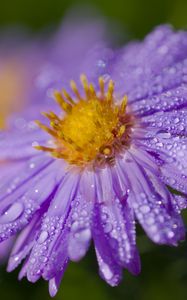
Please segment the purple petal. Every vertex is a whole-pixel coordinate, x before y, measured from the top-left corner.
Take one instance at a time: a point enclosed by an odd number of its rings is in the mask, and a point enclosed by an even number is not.
[[[100,215],[100,208],[102,197],[100,189],[100,187],[98,191],[98,183],[96,186],[97,196],[96,194],[97,199],[97,203],[95,204],[94,213],[92,232],[97,259],[99,267],[99,271],[101,276],[106,282],[112,286],[117,286],[120,281],[122,277],[122,268],[118,265],[117,264],[111,253],[110,249],[111,249],[105,235],[103,230],[102,221]]]
[[[53,297],[57,294],[61,281],[62,278],[64,273],[64,270],[60,272],[58,272],[56,276],[49,280],[49,293],[51,297]]]
[[[183,136],[187,136],[187,110],[178,110],[170,112],[165,112],[161,111],[152,115],[146,117],[142,119],[142,123],[147,127],[149,131],[157,129],[161,131],[170,133],[170,134],[175,136],[177,135],[182,137]]]
[[[147,169],[145,164],[144,170],[142,166],[138,161],[138,157],[134,155],[129,155],[127,152],[123,161],[119,161],[121,169],[124,174],[124,178],[128,179],[130,188],[129,200],[133,207],[137,218],[149,237],[156,243],[163,244],[176,245],[178,241],[184,239],[185,233],[184,226],[182,220],[180,216],[175,210],[172,205],[171,196],[158,177],[156,172],[151,171]],[[134,156],[136,159],[135,161]]]
[[[156,154],[162,162],[160,165],[160,171],[161,171],[160,175],[165,183],[173,188],[186,194],[187,194],[187,186],[186,182],[187,174],[187,162],[186,158],[187,154],[187,138],[178,136],[171,136],[171,134],[166,132],[154,131],[152,130],[147,133],[147,137],[141,140],[142,148],[144,144],[149,151]]]
[[[28,259],[29,259],[27,256],[26,260],[25,260],[23,265],[19,273],[18,278],[20,280],[21,280],[26,276],[28,264]],[[37,277],[36,280],[34,281],[37,281]]]
[[[8,264],[7,271],[10,272],[15,269],[28,254],[31,250],[33,246],[39,230],[41,225],[41,218],[42,216],[45,212],[49,204],[47,204],[38,211],[33,217],[31,221],[24,229],[20,234],[17,239],[11,253]]]
[[[108,242],[111,254],[114,258],[117,264],[123,267],[131,266],[132,260],[134,263],[136,248],[136,239],[134,215],[133,211],[129,205],[126,195],[118,198],[114,192],[113,187],[113,178],[119,176],[119,174],[113,170],[113,174],[110,174],[110,172],[107,168],[100,170],[97,176],[97,190],[99,191],[98,198],[99,205],[98,207],[101,226],[103,232],[103,236]],[[136,267],[139,268],[139,262]],[[115,178],[115,182],[117,181]]]
[[[99,271],[101,276],[109,285],[114,286],[118,285],[122,278],[122,268],[116,264],[110,252],[107,241],[106,240],[102,235],[102,233],[99,222],[95,219],[95,225],[93,229],[93,236],[95,249],[98,263],[99,267]],[[98,214],[97,209],[95,212],[96,216]]]
[[[70,211],[72,202],[74,198],[79,178],[79,175],[74,174],[72,175],[66,175],[59,185],[57,192],[50,206],[46,215],[44,216],[40,232],[36,242],[35,243],[30,256],[27,274],[28,279],[31,281],[35,278],[36,274],[39,276],[43,275],[44,278],[49,279],[55,276],[56,272],[65,267],[68,258],[67,255],[67,228],[64,229],[65,224]],[[42,257],[40,254],[42,251]]]
[[[155,96],[143,99],[137,102],[133,103],[132,102],[131,108],[134,114],[140,117],[148,116],[161,111],[165,112],[174,111],[172,110],[186,109],[187,105],[187,87],[185,86],[181,86]]]
[[[98,263],[99,267],[99,271],[100,275],[109,285],[113,286],[117,286],[121,280],[122,278],[122,270],[119,266],[115,265],[115,262],[111,259],[109,253],[108,255],[104,249],[105,246],[103,245],[99,247],[95,245],[95,249]],[[104,256],[107,255],[107,257]],[[103,247],[102,249],[100,248]]]
[[[176,210],[179,212],[184,209],[187,208],[187,197],[182,196],[178,195],[174,195],[173,198],[175,200],[173,200],[175,207],[176,205]]]
[[[93,210],[95,198],[95,191],[93,187],[94,185],[94,178],[93,173],[88,171],[84,171],[81,177],[79,187],[77,192],[76,201],[73,205],[69,218],[68,223],[70,230],[68,242],[68,254],[70,259],[74,261],[78,261],[84,256],[87,251],[89,247],[91,239],[91,230],[93,214]]]
[[[13,235],[23,228],[30,220],[36,211],[41,207],[42,203],[46,202],[50,203],[51,199],[54,195],[55,189],[58,184],[58,179],[54,176],[53,172],[55,167],[55,162],[49,166],[49,162],[47,163],[48,167],[35,176],[35,177],[31,183],[25,181],[25,183],[22,182],[22,187],[19,182],[19,187],[14,187],[14,191],[9,196],[5,197],[3,201],[1,201],[1,207],[2,213],[0,217],[0,236],[1,240],[6,239]]]
[[[155,95],[181,84],[186,81],[185,72],[187,54],[187,36],[186,32],[173,32],[169,26],[160,26],[153,31],[152,33],[148,35],[144,41],[139,43],[133,43],[125,47],[121,50],[121,54],[117,58],[112,71],[112,77],[116,82],[116,87],[121,95],[125,93],[128,95],[130,102],[136,100],[144,98],[148,96]],[[179,43],[183,47],[178,47]]]
[[[29,138],[24,139],[23,135],[20,139],[20,134],[19,132],[19,137],[14,134],[15,133],[9,134],[8,139],[3,136],[1,137],[3,141],[0,146],[0,151],[1,159],[4,160],[15,160],[28,159],[31,157],[38,156],[39,153],[40,152],[33,147],[36,146],[40,144],[45,144],[46,142],[46,135],[42,133],[41,135],[41,129],[40,132],[38,130],[38,137],[36,134],[32,135],[28,135]],[[15,151],[11,151],[14,147]],[[14,142],[12,143],[13,138]]]

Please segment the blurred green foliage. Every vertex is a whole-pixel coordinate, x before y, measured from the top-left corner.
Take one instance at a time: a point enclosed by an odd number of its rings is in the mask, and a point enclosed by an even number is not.
[[[115,288],[108,287],[99,277],[93,248],[84,260],[77,264],[71,263],[65,274],[60,290],[55,299],[72,300],[76,299],[87,300],[120,300],[124,299],[129,300],[187,300],[187,243],[185,242],[177,248],[162,247],[152,244],[145,235],[140,234],[138,241],[142,259],[142,274],[138,277],[134,277],[124,271],[124,279],[120,286]],[[67,10],[76,4],[93,4],[101,14],[113,21],[117,21],[123,33],[129,32],[132,37],[142,37],[156,25],[162,23],[171,23],[177,28],[187,28],[187,0],[117,0],[113,1],[107,0],[29,0],[10,0],[8,1],[1,1],[0,10],[0,27],[19,25],[23,25],[35,31],[60,23]],[[46,282],[41,281],[33,285],[24,280],[20,282],[17,279],[17,271],[10,274],[5,272],[5,267],[0,267],[0,300],[25,300],[50,299]]]
[[[1,1],[0,10],[0,25],[6,25],[23,24],[35,30],[61,21],[62,17],[70,7],[79,4],[93,5],[105,16],[118,22],[123,30],[128,30],[134,37],[141,37],[149,31],[156,25],[162,23],[171,23],[177,27],[187,27],[187,19],[186,15],[187,11],[187,0],[114,0],[116,1],[108,0],[26,0],[10,0],[8,1]]]

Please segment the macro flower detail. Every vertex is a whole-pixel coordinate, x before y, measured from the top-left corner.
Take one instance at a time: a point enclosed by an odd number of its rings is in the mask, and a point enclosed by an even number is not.
[[[63,96],[60,92],[55,92],[55,97],[62,110],[67,114],[61,118],[54,113],[53,112],[44,114],[50,121],[51,128],[47,127],[39,122],[37,122],[39,126],[51,135],[55,140],[53,148],[42,146],[36,146],[36,149],[50,152],[55,157],[64,159],[70,164],[79,166],[83,168],[87,166],[91,167],[104,165],[106,163],[115,163],[115,156],[123,149],[128,147],[130,131],[132,126],[132,117],[125,112],[127,103],[127,98],[125,95],[120,106],[116,106],[113,94],[114,90],[114,84],[112,80],[109,81],[107,92],[105,94],[105,85],[104,80],[101,76],[99,79],[99,95],[97,95],[93,84],[88,83],[86,76],[82,75],[81,79],[85,94],[85,99],[81,96],[74,81],[71,81],[71,87],[77,98],[75,102],[67,92],[63,89]]]
[[[185,230],[180,211],[186,207],[187,183],[187,139],[186,134],[187,116],[186,112],[187,100],[186,72],[187,60],[187,34],[183,32],[174,33],[169,26],[160,26],[142,42],[135,43],[117,51],[113,51],[108,48],[96,49],[94,54],[89,52],[81,62],[77,60],[77,70],[76,79],[81,75],[82,86],[72,80],[69,85],[70,78],[50,82],[46,92],[48,99],[35,114],[34,119],[38,119],[37,124],[28,117],[30,111],[23,115],[25,122],[23,128],[14,127],[13,132],[2,132],[0,143],[0,160],[7,160],[9,165],[1,166],[2,172],[6,168],[5,177],[1,171],[0,224],[0,242],[21,231],[12,250],[8,265],[8,271],[12,271],[26,258],[19,275],[20,279],[26,276],[29,281],[35,282],[41,277],[49,281],[49,290],[52,297],[56,294],[69,261],[78,261],[86,254],[92,239],[95,250],[101,277],[112,286],[117,285],[122,278],[122,268],[127,269],[136,276],[140,271],[140,260],[136,242],[136,222],[140,224],[150,239],[156,243],[176,246],[185,236]],[[59,105],[50,100],[54,96]],[[85,68],[84,60],[88,61]],[[45,111],[44,116],[39,111]],[[66,88],[61,91],[62,86]]]

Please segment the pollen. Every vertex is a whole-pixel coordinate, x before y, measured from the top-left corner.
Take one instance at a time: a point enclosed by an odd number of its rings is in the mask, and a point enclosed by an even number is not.
[[[80,78],[84,93],[80,92],[75,82],[71,80],[70,85],[74,96],[69,95],[66,90],[58,91],[54,91],[54,98],[59,105],[62,112],[59,116],[53,112],[43,113],[49,120],[50,124],[47,126],[36,120],[39,127],[40,127],[51,135],[50,146],[35,146],[36,149],[50,152],[52,156],[66,160],[71,165],[75,165],[80,167],[93,166],[102,166],[105,164],[114,164],[116,155],[129,146],[130,134],[132,123],[130,115],[126,112],[127,102],[127,98],[125,95],[118,106],[116,103],[114,93],[114,83],[111,79],[106,86],[104,79],[101,76],[98,81],[98,88],[96,89],[91,82],[90,84],[84,74]]]

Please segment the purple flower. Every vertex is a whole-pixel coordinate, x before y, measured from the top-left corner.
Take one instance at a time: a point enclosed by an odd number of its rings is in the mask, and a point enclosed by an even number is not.
[[[45,116],[40,116],[35,107],[25,115],[24,126],[17,127],[16,122],[12,133],[2,133],[0,144],[0,159],[10,161],[5,174],[1,173],[0,237],[2,241],[22,230],[12,251],[7,270],[12,271],[22,260],[26,258],[18,278],[27,276],[28,280],[34,282],[41,277],[49,281],[49,291],[53,297],[56,293],[69,260],[78,261],[86,254],[92,238],[94,244],[101,277],[112,286],[117,285],[122,278],[122,269],[126,268],[135,275],[140,272],[140,262],[136,242],[136,221],[139,222],[151,240],[158,244],[177,245],[185,236],[185,230],[180,213],[181,209],[186,207],[187,181],[187,85],[187,32],[174,33],[169,26],[160,26],[142,42],[133,43],[116,52],[100,44],[96,47],[89,41],[92,49],[87,48],[86,40],[79,36],[79,40],[86,48],[76,61],[76,71],[71,64],[71,58],[63,59],[68,76],[61,70],[62,66],[52,63],[53,69],[48,69],[41,75],[49,80],[44,82],[48,97],[44,106]],[[71,88],[67,85],[72,75],[76,81],[70,81]],[[49,97],[53,93],[58,105]],[[38,125],[31,121],[34,117],[38,119]],[[179,192],[172,194],[171,189]],[[78,79],[81,73],[81,77],[81,85]]]

